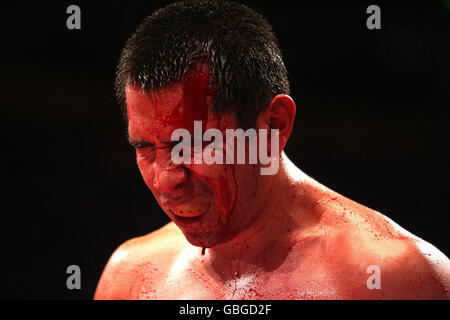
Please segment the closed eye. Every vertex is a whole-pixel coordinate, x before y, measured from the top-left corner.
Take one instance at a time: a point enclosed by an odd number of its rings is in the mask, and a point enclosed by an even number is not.
[[[131,146],[136,149],[141,149],[149,147],[154,147],[154,144],[144,140],[138,139],[140,140],[137,140],[129,138],[130,139],[128,139]]]

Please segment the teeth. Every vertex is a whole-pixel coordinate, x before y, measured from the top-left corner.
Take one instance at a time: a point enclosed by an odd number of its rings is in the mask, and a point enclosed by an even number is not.
[[[203,214],[208,210],[210,205],[210,201],[205,199],[194,199],[194,200],[188,203],[169,209],[170,211],[179,216],[184,217],[195,217],[199,216]]]

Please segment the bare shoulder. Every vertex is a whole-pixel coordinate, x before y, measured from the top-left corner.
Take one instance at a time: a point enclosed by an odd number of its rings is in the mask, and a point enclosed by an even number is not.
[[[180,251],[182,249],[184,237],[180,230],[172,223],[168,223],[167,225],[147,235],[131,239],[127,241],[118,247],[111,256],[103,272],[97,287],[94,299],[133,299],[133,288],[138,286],[144,281],[149,281],[156,282],[164,276],[165,271]]]
[[[336,252],[340,252],[336,257],[338,265],[346,266],[340,269],[341,276],[346,278],[352,288],[359,288],[359,298],[378,299],[449,299],[450,273],[450,263],[448,258],[434,246],[409,232],[383,214],[344,198],[338,208],[336,221],[334,225],[334,240]],[[371,287],[367,282],[376,271],[379,277],[378,287]]]

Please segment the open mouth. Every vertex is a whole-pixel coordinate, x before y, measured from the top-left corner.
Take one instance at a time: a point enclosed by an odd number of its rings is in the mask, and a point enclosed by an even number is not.
[[[208,211],[211,204],[210,200],[204,197],[200,196],[201,197],[196,197],[191,199],[187,202],[176,204],[167,205],[166,208],[173,214],[179,217],[184,218],[196,218],[203,215]]]
[[[190,210],[188,211],[179,209],[181,210],[176,211],[172,209],[169,209],[170,212],[181,218],[190,219],[196,218],[202,215],[203,215],[199,208],[197,212]]]

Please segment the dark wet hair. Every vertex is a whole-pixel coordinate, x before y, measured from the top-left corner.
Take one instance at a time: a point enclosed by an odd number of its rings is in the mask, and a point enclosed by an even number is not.
[[[125,86],[129,84],[147,89],[158,89],[176,82],[193,70],[198,62],[206,62],[211,73],[211,81],[210,85],[213,90],[213,102],[215,111],[219,113],[234,111],[241,126],[247,128],[255,125],[256,118],[276,94],[289,94],[289,83],[276,36],[267,20],[251,9],[241,4],[227,1],[184,1],[171,4],[157,11],[146,18],[128,40],[121,53],[116,76],[116,95],[126,114],[125,99]]]

